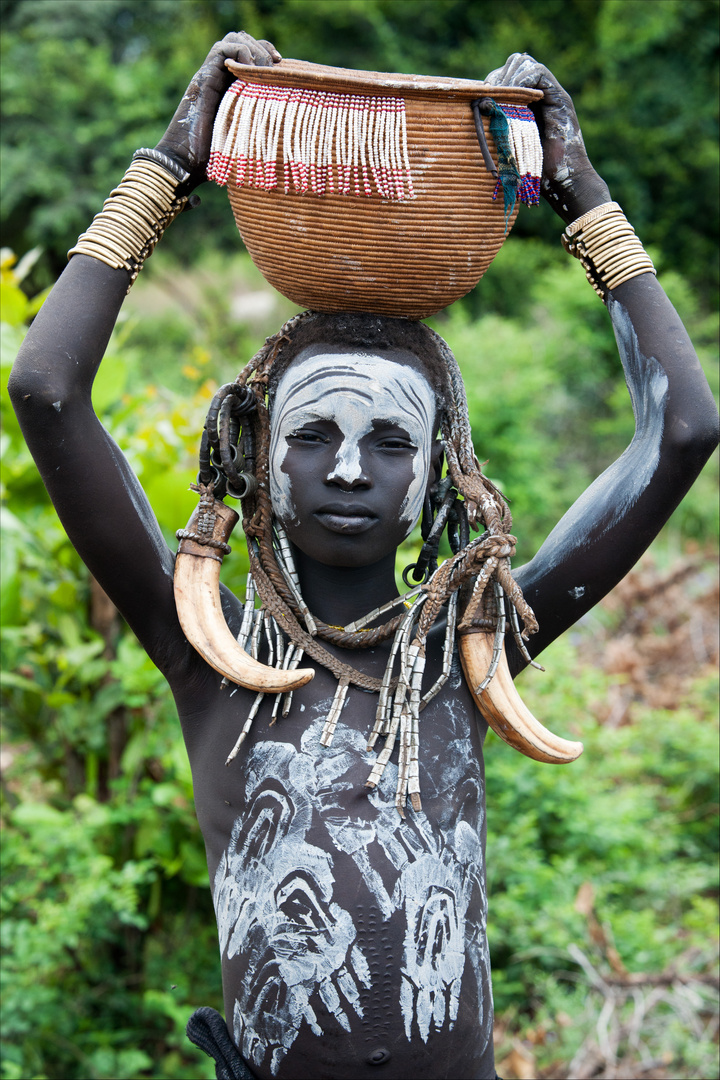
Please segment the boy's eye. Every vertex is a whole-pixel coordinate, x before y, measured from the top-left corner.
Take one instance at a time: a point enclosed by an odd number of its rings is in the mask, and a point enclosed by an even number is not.
[[[408,439],[400,437],[387,437],[379,442],[379,447],[383,449],[400,450],[414,450],[418,448]]]
[[[326,443],[330,441],[326,436],[316,431],[307,429],[300,429],[290,433],[287,437],[294,440],[305,443]]]

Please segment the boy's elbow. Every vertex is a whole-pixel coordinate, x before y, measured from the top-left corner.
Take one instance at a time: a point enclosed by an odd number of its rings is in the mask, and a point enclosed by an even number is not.
[[[683,417],[675,416],[667,426],[667,440],[668,448],[689,466],[695,462],[700,469],[716,448],[720,439],[720,429],[718,413],[711,398],[703,407],[696,410],[692,415]]]
[[[18,354],[8,380],[8,393],[16,412],[19,416],[53,407],[57,408],[57,403],[70,400],[71,395],[75,396],[75,389],[68,378],[67,373],[58,368],[52,369],[48,362],[47,356],[44,350],[36,349],[31,341],[25,340]]]
[[[29,402],[36,403],[39,385],[38,373],[27,369],[22,362],[22,358],[18,357],[10,373],[7,386],[9,397],[17,414],[27,407]]]
[[[29,400],[32,395],[36,380],[31,377],[31,373],[26,370],[17,359],[10,373],[7,386],[9,397],[14,407],[17,411],[23,402]]]

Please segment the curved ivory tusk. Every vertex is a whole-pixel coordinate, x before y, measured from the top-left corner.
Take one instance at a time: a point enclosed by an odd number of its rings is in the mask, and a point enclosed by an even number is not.
[[[219,582],[222,549],[197,542],[186,535],[181,540],[176,560],[174,579],[174,590],[177,612],[181,627],[188,641],[211,667],[233,682],[257,692],[280,693],[297,689],[313,678],[314,669],[278,670],[254,660],[237,642],[228,628],[220,603]],[[238,517],[235,511],[215,499],[209,511],[213,516],[209,535],[213,541],[226,542]],[[186,534],[198,535],[203,519],[202,503],[189,522]]]
[[[490,726],[500,738],[525,755],[536,760],[551,763],[567,763],[579,757],[583,750],[583,743],[566,740],[554,734],[535,719],[520,697],[510,675],[504,643],[496,672],[488,687],[483,690],[478,689],[486,675],[493,656],[494,632],[473,631],[460,635],[460,655],[466,679],[477,705]]]

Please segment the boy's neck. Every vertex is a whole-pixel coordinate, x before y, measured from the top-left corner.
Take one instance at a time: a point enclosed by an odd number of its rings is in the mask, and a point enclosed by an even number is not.
[[[399,595],[395,581],[395,552],[376,563],[360,567],[345,567],[327,566],[304,554],[293,545],[293,552],[303,597],[313,615],[330,625],[345,626]]]

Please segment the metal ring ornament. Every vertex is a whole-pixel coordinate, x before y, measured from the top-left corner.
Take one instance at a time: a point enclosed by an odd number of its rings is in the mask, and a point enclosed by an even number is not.
[[[257,488],[257,482],[251,471],[242,470],[237,467],[238,456],[243,461],[245,456],[239,449],[238,444],[243,433],[240,418],[256,407],[256,399],[252,390],[235,383],[226,383],[218,389],[214,396],[207,414],[200,448],[198,481],[207,484],[213,482],[215,497],[222,499],[226,493],[239,500],[252,495]]]
[[[232,406],[232,412],[238,417],[252,410],[256,404],[255,395],[250,388],[241,386],[236,382],[224,384],[216,391],[207,414],[206,423],[206,428],[211,446],[218,451],[220,447],[219,424],[219,416],[223,405],[228,397],[232,397],[236,399]]]
[[[436,517],[427,533],[417,561],[404,569],[402,576],[404,583],[410,588],[415,584],[426,583],[430,578],[437,568],[438,550],[441,536],[458,496],[457,490],[452,487],[451,477],[446,477],[439,486],[438,491],[441,502]],[[413,583],[407,579],[411,573],[413,577]]]
[[[221,407],[219,428],[220,440],[219,449],[223,470],[228,482],[236,487],[241,486],[240,471],[236,466],[238,455],[237,444],[230,441],[230,419],[229,415],[231,407],[227,407],[227,398]]]
[[[445,493],[432,526],[425,540],[425,547],[438,546],[441,534],[444,529],[451,510],[458,496],[457,490],[450,486]]]
[[[221,404],[218,415],[218,439],[221,458],[226,447],[236,448],[239,441],[241,429],[242,402],[238,402],[233,395],[227,395]]]
[[[199,471],[196,478],[196,484],[202,484],[207,485],[213,483],[213,493],[219,498],[217,493],[221,488],[224,482],[224,478],[221,473],[215,465],[210,465],[206,473]]]
[[[258,484],[256,477],[252,474],[247,472],[241,472],[236,474],[236,478],[240,481],[240,485],[243,489],[239,491],[228,483],[226,489],[226,495],[236,499],[244,499],[253,494],[257,490]]]
[[[229,383],[220,387],[216,392],[209,407],[206,419],[205,426],[212,449],[219,451],[218,420],[220,409],[225,399],[229,394],[234,393],[235,384]]]
[[[424,584],[429,580],[431,573],[429,564],[426,564],[422,577],[412,582],[408,580],[408,575],[412,572],[414,572],[420,563],[420,559],[415,563],[410,564],[402,571],[402,579],[405,584],[410,590],[418,584]]]
[[[199,452],[199,470],[197,482],[205,484],[212,482],[213,478],[213,471],[215,474],[215,484],[219,479],[219,475],[217,470],[213,464],[211,458],[212,453],[207,430],[204,426],[202,434]]]

